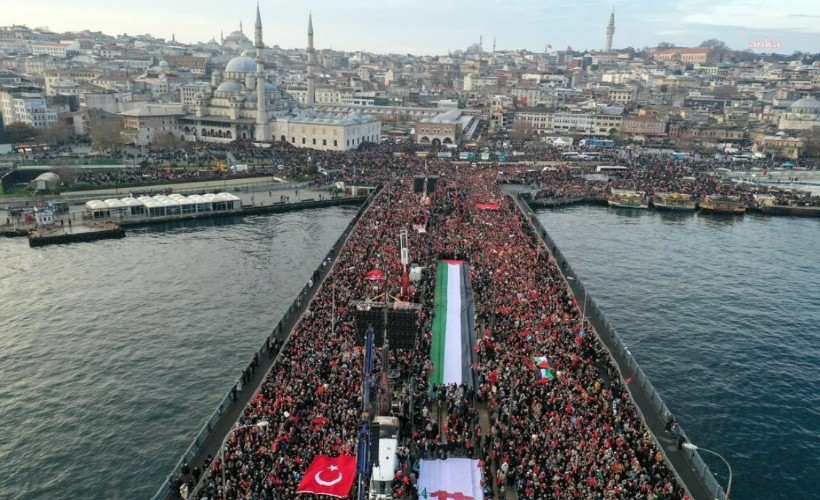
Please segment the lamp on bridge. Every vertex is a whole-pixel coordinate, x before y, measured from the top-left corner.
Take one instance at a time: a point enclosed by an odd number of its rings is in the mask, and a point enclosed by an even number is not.
[[[724,500],[729,500],[730,496],[731,487],[732,481],[732,469],[730,463],[720,454],[714,451],[700,447],[694,444],[686,442],[688,443],[683,443],[683,447],[690,450],[697,451],[701,451],[709,453],[714,455],[720,458],[726,465],[728,469],[729,474],[727,487],[725,495]]]
[[[225,439],[224,439],[220,448],[222,473],[222,499],[226,500],[226,484],[225,471],[226,467],[225,460],[225,446],[230,435],[234,432],[241,429],[254,427],[263,428],[268,427],[269,422],[265,420],[262,420],[254,424],[245,425],[232,428],[226,435]]]

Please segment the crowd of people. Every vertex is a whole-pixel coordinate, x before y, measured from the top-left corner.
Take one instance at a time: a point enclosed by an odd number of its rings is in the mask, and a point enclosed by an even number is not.
[[[596,172],[596,164],[578,164],[572,165],[565,163],[543,169],[517,169],[503,180],[507,182],[527,184],[537,189],[534,200],[563,200],[575,198],[606,199],[614,190],[632,190],[642,192],[649,196],[658,193],[678,193],[687,194],[697,200],[716,194],[736,196],[748,207],[759,207],[762,203],[760,195],[772,195],[777,204],[789,205],[820,206],[820,196],[814,196],[810,192],[756,182],[768,179],[768,171],[763,169],[758,176],[748,178],[748,182],[736,183],[725,179],[715,173],[726,165],[715,159],[672,160],[668,155],[623,155],[617,159],[617,165],[626,167],[626,170],[601,173]],[[800,173],[786,179],[799,181]]]
[[[354,163],[363,179],[384,186],[376,200],[361,217],[306,312],[279,353],[271,371],[238,422],[241,427],[227,438],[224,464],[219,456],[209,461],[197,498],[294,498],[302,474],[316,455],[355,454],[360,418],[363,350],[356,340],[353,302],[386,290],[392,295],[400,295],[402,271],[398,233],[407,228],[412,260],[426,268],[411,300],[421,303],[421,334],[415,351],[391,350],[389,364],[401,374],[393,395],[402,416],[401,462],[393,483],[395,498],[412,498],[418,478],[418,461],[424,458],[469,457],[481,460],[485,498],[505,497],[505,490],[514,489],[520,498],[568,498],[679,499],[685,496],[635,409],[607,354],[591,329],[582,330],[581,315],[548,249],[538,240],[524,217],[496,184],[496,169],[465,166],[455,169],[427,165],[441,180],[427,202],[413,190],[413,176],[422,172],[425,163],[411,155],[385,154],[387,147],[375,146],[372,150],[340,155],[293,150],[292,156],[309,155],[338,164]],[[442,257],[465,259],[469,265],[475,300],[477,339],[473,366],[477,385],[437,387],[426,384],[433,367],[428,359],[431,333],[435,262]],[[532,357],[547,356],[554,379],[540,379]],[[377,268],[385,273],[388,281],[370,281],[364,275]],[[478,209],[477,202],[496,209]]]

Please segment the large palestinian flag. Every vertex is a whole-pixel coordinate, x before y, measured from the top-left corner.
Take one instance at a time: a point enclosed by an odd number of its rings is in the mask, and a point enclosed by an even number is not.
[[[485,500],[481,483],[482,479],[482,469],[479,461],[465,458],[449,458],[445,460],[420,460],[420,466],[418,484],[418,498],[425,500]]]
[[[429,382],[436,385],[465,383],[474,388],[474,379],[472,369],[474,350],[474,328],[473,295],[470,283],[467,264],[462,261],[439,261],[437,269],[432,345],[430,355],[433,367]]]

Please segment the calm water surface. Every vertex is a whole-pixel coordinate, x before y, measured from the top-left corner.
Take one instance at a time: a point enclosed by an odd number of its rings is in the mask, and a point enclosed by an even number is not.
[[[0,464],[0,499],[148,498],[152,496],[220,401],[356,212],[354,207],[335,207],[284,214],[171,225],[129,231],[126,239],[29,249],[26,239],[0,239]]]
[[[734,467],[732,498],[791,499],[820,498],[816,480],[820,466],[820,297],[820,220],[749,215],[733,218],[578,206],[564,209],[540,211],[537,215],[652,381],[695,444],[722,453]],[[720,459],[702,454],[720,482],[726,485],[727,471]]]

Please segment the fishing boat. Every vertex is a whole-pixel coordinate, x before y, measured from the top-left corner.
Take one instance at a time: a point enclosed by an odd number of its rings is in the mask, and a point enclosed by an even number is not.
[[[677,193],[657,193],[652,199],[652,203],[653,207],[659,210],[674,211],[687,211],[694,212],[696,208],[696,203],[689,194]]]
[[[745,212],[747,207],[740,202],[739,197],[722,195],[709,195],[697,204],[703,213],[713,213],[722,214],[743,215]]]
[[[642,209],[648,209],[648,203],[647,199],[642,192],[627,190],[613,190],[612,195],[607,199],[609,207],[619,208]]]

